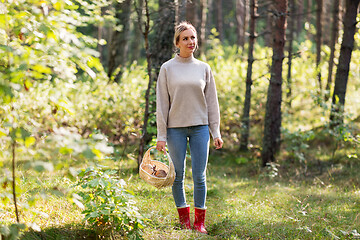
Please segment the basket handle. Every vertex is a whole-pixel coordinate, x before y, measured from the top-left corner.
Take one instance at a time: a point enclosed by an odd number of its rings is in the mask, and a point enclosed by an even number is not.
[[[150,151],[155,148],[157,147],[155,146],[150,147],[146,152],[145,152],[143,160],[142,164],[143,163],[150,163],[151,159],[150,155]],[[169,151],[165,151],[169,162],[169,171],[170,171],[172,167],[171,166],[172,160],[168,152]]]
[[[152,147],[150,147],[145,153],[141,164],[151,163],[150,162],[151,160],[150,155],[150,151],[154,148],[156,147],[154,146]]]

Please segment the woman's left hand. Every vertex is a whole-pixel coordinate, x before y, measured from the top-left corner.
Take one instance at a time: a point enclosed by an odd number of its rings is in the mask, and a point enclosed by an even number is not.
[[[214,140],[214,144],[216,148],[217,149],[221,149],[223,145],[223,140],[221,138],[217,138],[215,139]]]

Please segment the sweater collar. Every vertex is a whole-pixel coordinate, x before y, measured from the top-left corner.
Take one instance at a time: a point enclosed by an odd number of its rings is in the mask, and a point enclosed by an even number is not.
[[[184,58],[179,56],[179,54],[176,54],[175,57],[176,60],[183,63],[189,63],[193,61],[194,61],[195,57],[194,59],[193,53],[190,57]]]

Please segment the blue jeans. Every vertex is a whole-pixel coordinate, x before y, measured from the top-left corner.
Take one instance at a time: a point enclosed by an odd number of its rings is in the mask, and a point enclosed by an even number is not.
[[[205,208],[206,194],[207,190],[206,183],[206,168],[208,160],[210,135],[209,134],[209,129],[207,125],[200,125],[202,126],[197,126],[174,128],[167,128],[167,144],[170,156],[174,164],[176,175],[172,188],[173,196],[175,201],[176,207],[183,207],[187,206],[186,201],[184,187],[185,169],[187,142],[189,142],[192,166],[192,174],[194,185],[194,204],[196,208]]]

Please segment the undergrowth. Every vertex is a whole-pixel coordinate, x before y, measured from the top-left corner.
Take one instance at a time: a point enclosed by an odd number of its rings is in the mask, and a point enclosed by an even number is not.
[[[136,172],[136,162],[131,160],[120,160],[108,159],[101,162],[116,171],[119,179],[123,179],[137,203],[136,207],[141,215],[150,221],[144,225],[143,234],[144,239],[356,239],[360,230],[360,200],[360,179],[358,172],[360,165],[359,159],[349,158],[347,152],[353,149],[347,145],[336,153],[335,158],[323,156],[321,160],[316,146],[311,143],[314,139],[308,140],[309,146],[306,150],[307,167],[306,172],[301,161],[289,161],[287,148],[283,148],[275,171],[273,167],[266,170],[261,168],[257,150],[248,153],[222,150],[221,151],[211,150],[207,173],[208,192],[206,225],[209,235],[203,235],[190,230],[181,230],[178,219],[170,188],[159,190],[147,184],[139,178]],[[97,232],[89,223],[84,226],[82,220],[84,216],[78,205],[68,201],[65,195],[53,194],[43,199],[39,200],[33,208],[39,214],[29,215],[22,210],[22,218],[39,226],[39,231],[32,230],[24,233],[21,239],[58,239],[61,235],[68,239],[95,239]],[[20,179],[21,187],[24,191],[19,202],[25,202],[26,192],[37,190],[37,181],[42,181],[45,188],[62,190],[69,188],[76,180],[61,179],[62,171],[54,171],[52,175],[40,174],[35,172]],[[193,197],[193,185],[191,177],[191,162],[188,158],[186,171],[185,188],[188,202],[191,206],[191,219],[194,220]],[[14,215],[5,213],[11,213],[11,205],[0,212],[7,222],[14,222]],[[124,239],[119,234],[113,239]],[[81,164],[73,167],[81,169]],[[22,176],[23,172],[19,166],[19,171]],[[240,159],[236,163],[235,158]]]

